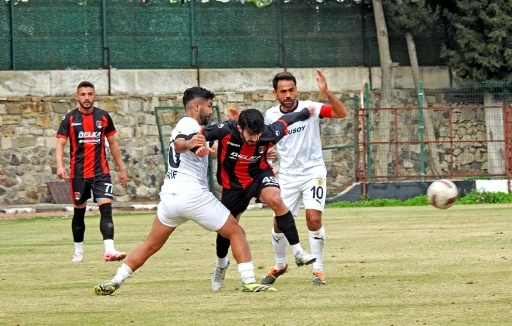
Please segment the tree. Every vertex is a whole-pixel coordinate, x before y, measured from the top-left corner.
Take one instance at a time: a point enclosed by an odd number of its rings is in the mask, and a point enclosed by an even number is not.
[[[448,59],[449,64],[457,78],[478,82],[497,81],[502,81],[512,76],[512,0],[481,0],[465,1],[457,0],[455,8],[451,10],[445,10],[444,13],[450,23],[449,35],[451,40],[443,47],[442,56]],[[494,106],[494,108],[486,108],[486,128],[488,140],[502,139],[503,132],[503,121],[502,108],[495,108],[502,105],[501,99],[496,98],[487,90],[484,94],[484,106]],[[487,147],[488,155],[488,172],[492,174],[500,174],[504,172],[504,159],[503,147],[501,143],[489,142]]]
[[[396,2],[386,2],[385,7],[385,11],[388,25],[393,32],[399,34],[403,34],[405,38],[409,56],[414,83],[419,94],[418,84],[421,79],[415,43],[414,36],[421,33],[427,28],[432,27],[437,20],[439,12],[437,8],[435,10],[426,4],[426,0],[396,0]],[[436,148],[435,144],[427,144],[427,153],[430,171],[434,175],[441,175],[441,170]],[[430,110],[425,110],[424,113],[425,132],[426,138],[431,140],[435,138],[433,125]],[[422,106],[427,106],[426,100]]]
[[[379,110],[378,115],[379,127],[376,135],[378,140],[385,142],[390,140],[391,111],[386,109],[392,107],[392,77],[393,63],[391,59],[389,44],[389,39],[382,0],[372,0],[377,36],[379,51],[379,55],[381,70],[381,91],[380,108],[385,108],[385,110]],[[377,153],[375,163],[375,174],[379,176],[388,176],[388,158],[389,148],[384,144],[377,146]]]

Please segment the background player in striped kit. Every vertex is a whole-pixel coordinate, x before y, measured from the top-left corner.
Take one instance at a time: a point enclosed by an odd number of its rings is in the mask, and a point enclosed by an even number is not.
[[[80,106],[64,116],[57,132],[56,159],[57,167],[57,175],[60,179],[69,180],[71,189],[71,194],[74,205],[74,213],[72,221],[72,232],[75,245],[75,251],[72,262],[82,262],[84,258],[84,250],[83,245],[85,230],[85,216],[87,201],[91,196],[92,191],[94,201],[98,204],[101,215],[100,222],[100,230],[103,236],[105,252],[104,257],[105,262],[125,259],[126,253],[117,251],[114,246],[114,225],[112,215],[113,186],[107,161],[105,147],[105,140],[109,142],[110,151],[119,170],[119,182],[124,187],[128,181],[118,144],[115,138],[116,129],[110,115],[105,111],[93,106],[96,99],[95,89],[92,83],[85,81],[78,85],[75,97]],[[70,174],[68,174],[63,164],[64,149],[68,138],[70,139]]]
[[[290,209],[293,215],[297,216],[302,201],[306,211],[306,221],[309,232],[309,238],[311,253],[316,259],[313,265],[313,285],[325,285],[325,277],[323,266],[325,235],[325,230],[322,224],[322,214],[325,205],[326,189],[326,170],[322,154],[322,147],[320,133],[320,119],[327,118],[343,118],[347,117],[347,111],[342,102],[329,91],[325,77],[321,70],[317,70],[316,80],[319,89],[326,97],[330,104],[310,101],[301,101],[297,100],[296,78],[289,72],[277,73],[273,79],[274,94],[280,105],[268,109],[265,113],[265,123],[270,124],[292,112],[296,112],[308,107],[314,107],[314,113],[311,118],[294,124],[288,135],[281,140],[276,146],[280,159],[280,168],[278,176],[281,187],[281,194],[284,202]],[[286,262],[287,240],[275,222],[272,231],[272,242],[275,254],[275,264],[261,282],[267,284],[273,284],[278,276],[286,272],[288,266]]]

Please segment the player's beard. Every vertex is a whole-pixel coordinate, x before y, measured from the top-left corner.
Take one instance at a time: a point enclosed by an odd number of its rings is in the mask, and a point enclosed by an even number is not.
[[[209,115],[201,114],[200,115],[200,119],[201,123],[199,124],[204,125],[206,126],[209,122]]]
[[[245,139],[244,135],[241,132],[240,135],[242,139],[242,141],[248,145],[248,146],[252,146],[251,147],[256,145],[258,141],[259,140],[255,141],[252,141]]]
[[[79,102],[80,106],[85,110],[88,110],[93,108],[93,106],[94,102],[88,101],[82,101],[84,102]]]
[[[287,98],[287,99],[280,101],[281,106],[286,109],[288,110],[292,110],[294,107],[296,103],[296,99],[294,98]]]

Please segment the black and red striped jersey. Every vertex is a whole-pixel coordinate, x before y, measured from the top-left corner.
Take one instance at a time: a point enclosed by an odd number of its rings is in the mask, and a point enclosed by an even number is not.
[[[267,151],[288,133],[288,125],[298,121],[304,120],[309,117],[309,112],[305,108],[306,114],[304,111],[283,116],[283,118],[271,124],[265,126],[258,142],[253,146],[249,146],[244,142],[238,129],[238,122],[233,120],[218,123],[214,125],[204,128],[201,132],[205,137],[207,141],[218,140],[217,159],[218,164],[217,169],[217,181],[224,189],[247,189],[260,174],[263,170],[272,169],[266,159]]]
[[[58,138],[70,138],[70,178],[80,177],[85,178],[90,178],[109,174],[109,169],[106,156],[105,143],[107,137],[115,134],[116,130],[113,121],[107,111],[94,107],[92,113],[88,114],[81,113],[78,108],[66,114],[63,118],[57,133]]]

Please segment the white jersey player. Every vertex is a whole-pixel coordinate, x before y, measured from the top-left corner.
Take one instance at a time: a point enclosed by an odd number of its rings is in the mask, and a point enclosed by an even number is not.
[[[280,158],[280,167],[278,177],[281,188],[282,199],[295,217],[298,213],[302,202],[305,207],[311,254],[317,259],[313,264],[313,285],[325,285],[325,277],[323,266],[325,235],[325,230],[322,224],[322,214],[325,205],[326,191],[326,169],[322,154],[322,147],[320,133],[320,118],[344,118],[347,114],[346,108],[328,89],[324,74],[318,69],[316,78],[319,89],[326,97],[330,103],[326,104],[312,101],[297,101],[296,79],[291,73],[287,72],[278,73],[273,79],[274,94],[280,105],[268,109],[265,114],[265,123],[272,123],[286,113],[299,111],[306,107],[314,107],[314,114],[307,120],[301,121],[290,126],[288,135],[275,145]],[[262,284],[273,284],[278,276],[286,272],[287,268],[286,259],[287,241],[275,224],[272,230],[272,242],[275,254],[275,264],[263,279]]]
[[[177,227],[190,220],[194,221],[205,229],[217,232],[231,241],[233,255],[238,264],[238,269],[242,279],[244,292],[269,292],[278,290],[269,286],[256,283],[253,264],[249,247],[244,231],[233,216],[208,189],[207,180],[208,154],[214,151],[208,147],[205,137],[200,133],[201,129],[200,125],[206,125],[212,112],[212,101],[215,96],[212,92],[200,87],[193,87],[186,90],[183,97],[183,103],[185,107],[185,116],[178,122],[171,135],[168,159],[168,169],[161,191],[157,214],[150,232],[145,241],[136,247],[128,256],[111,281],[97,285],[93,288],[97,295],[109,295],[115,292],[130,275],[144,264],[148,258],[158,251]]]

